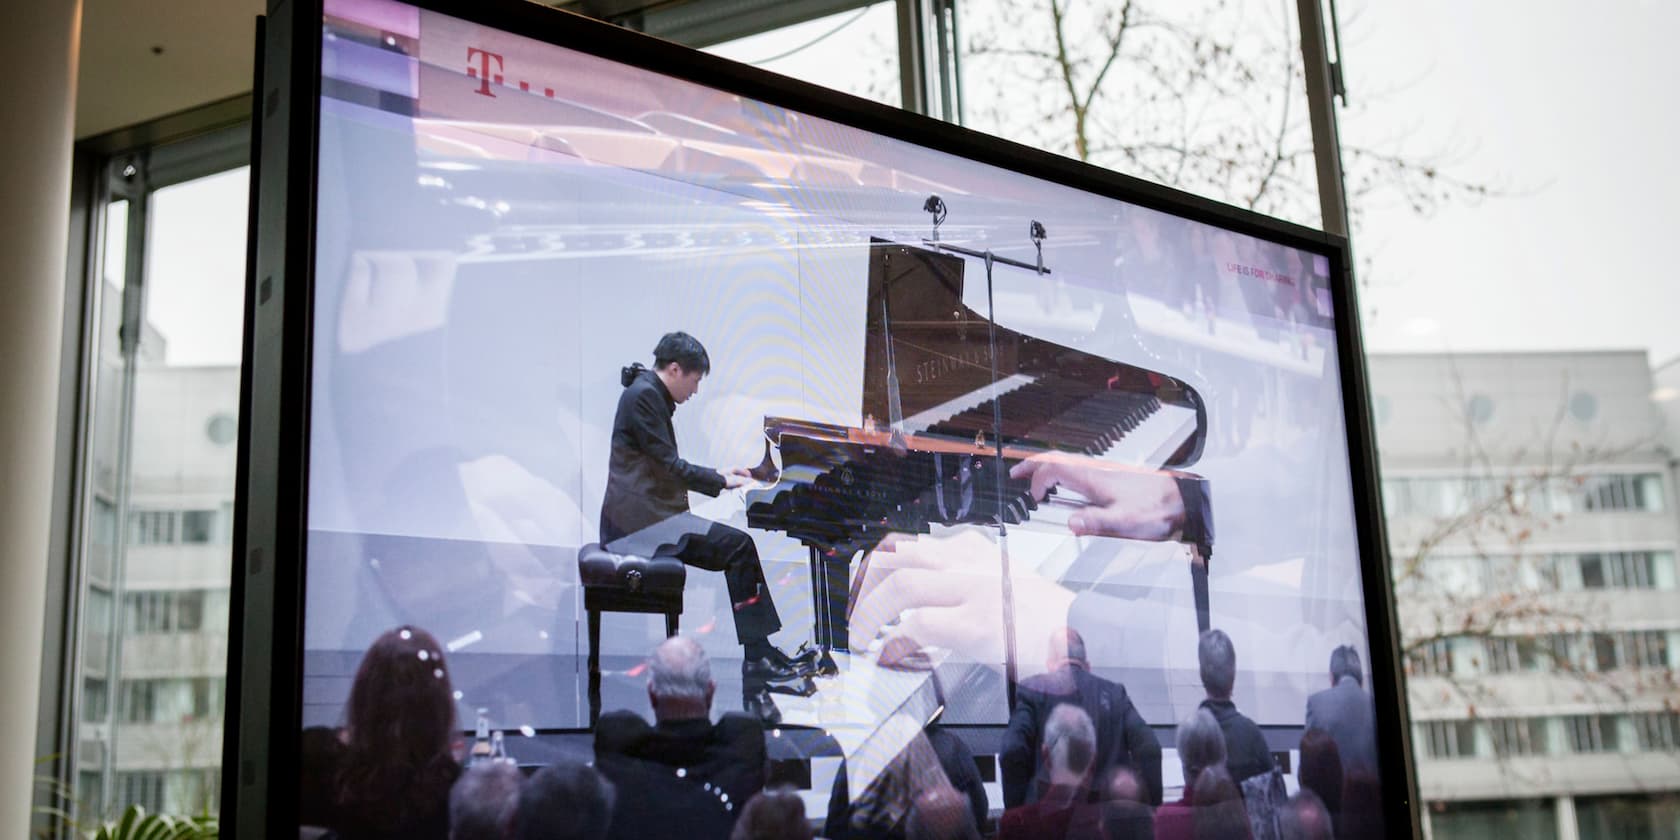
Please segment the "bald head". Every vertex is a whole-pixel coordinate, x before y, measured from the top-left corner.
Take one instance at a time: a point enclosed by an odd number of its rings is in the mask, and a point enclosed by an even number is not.
[[[1081,635],[1071,627],[1062,627],[1052,632],[1049,641],[1047,661],[1047,669],[1053,672],[1068,664],[1073,664],[1089,670],[1089,666],[1085,643]]]
[[[702,648],[689,637],[675,636],[664,641],[655,649],[650,659],[649,696],[657,719],[663,721],[708,717],[715,686],[710,673],[709,660]]]
[[[977,840],[978,835],[970,809],[968,798],[946,783],[939,783],[920,793],[913,802],[906,819],[906,837],[910,840]]]

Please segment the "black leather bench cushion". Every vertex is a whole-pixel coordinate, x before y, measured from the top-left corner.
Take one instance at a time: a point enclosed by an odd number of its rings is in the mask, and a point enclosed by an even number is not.
[[[581,547],[578,557],[580,579],[586,587],[602,587],[638,592],[659,593],[680,592],[685,585],[686,571],[684,564],[676,558],[664,557],[646,558],[612,553],[593,543]]]

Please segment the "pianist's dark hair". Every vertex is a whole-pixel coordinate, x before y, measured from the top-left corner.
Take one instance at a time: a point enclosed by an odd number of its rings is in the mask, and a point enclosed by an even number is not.
[[[1351,677],[1362,686],[1363,678],[1361,661],[1357,652],[1353,647],[1345,645],[1336,648],[1332,653],[1330,661],[1330,672],[1333,680],[1339,682],[1343,676]]]
[[[710,374],[710,365],[708,353],[699,341],[686,333],[680,331],[668,333],[662,337],[653,352],[655,369],[662,368],[675,361],[685,373],[699,372],[703,374]]]
[[[366,652],[354,678],[346,708],[345,751],[336,779],[336,798],[340,812],[356,823],[355,827],[376,834],[394,831],[419,814],[434,813],[445,801],[460,771],[451,750],[455,727],[455,701],[441,647],[432,635],[414,626],[400,626],[383,633]]]

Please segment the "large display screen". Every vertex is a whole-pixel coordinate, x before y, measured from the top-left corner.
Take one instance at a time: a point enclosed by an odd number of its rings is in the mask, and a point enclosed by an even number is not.
[[[1302,740],[1313,729],[1333,735],[1350,788],[1375,772],[1368,624],[1337,332],[1340,251],[1304,236],[1253,236],[1262,226],[1200,221],[778,105],[621,61],[388,0],[328,0],[322,42],[310,395],[302,724],[350,732],[373,652],[399,633],[449,690],[467,764],[480,727],[503,734],[520,760],[541,764],[543,736],[587,731],[607,714],[655,715],[647,680],[668,613],[709,662],[711,719],[738,712],[763,722],[771,758],[815,758],[806,804],[860,802],[899,772],[929,723],[963,734],[982,760],[1023,709],[1081,674],[1117,686],[1162,750],[1139,775],[1166,812],[1197,785],[1185,740],[1203,709],[1221,724],[1231,776],[1247,792],[1243,760],[1277,767],[1285,795],[1301,788]],[[1020,772],[1005,754],[988,806],[1002,811]],[[598,663],[592,669],[591,612],[599,606]]]

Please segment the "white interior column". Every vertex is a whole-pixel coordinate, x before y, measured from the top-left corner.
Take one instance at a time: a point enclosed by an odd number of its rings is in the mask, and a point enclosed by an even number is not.
[[[0,168],[6,188],[0,190],[0,473],[6,488],[0,504],[0,714],[0,837],[29,837],[42,642],[55,431],[68,230],[68,217],[81,0],[27,0],[0,3],[0,51],[11,70],[4,95],[0,95]]]

